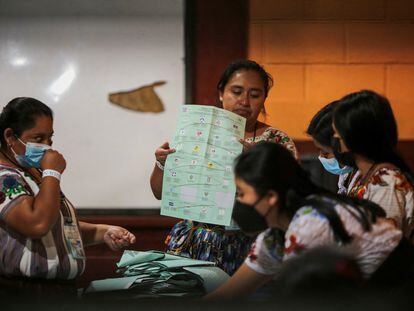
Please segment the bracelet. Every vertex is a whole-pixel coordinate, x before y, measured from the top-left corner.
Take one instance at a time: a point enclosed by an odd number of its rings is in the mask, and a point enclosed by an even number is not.
[[[59,180],[60,182],[61,178],[61,173],[58,172],[58,171],[50,169],[47,169],[42,172],[42,178],[48,177],[50,177],[48,176],[53,177]]]
[[[162,165],[160,161],[156,160],[156,165],[160,170],[164,171],[164,166],[163,163]]]

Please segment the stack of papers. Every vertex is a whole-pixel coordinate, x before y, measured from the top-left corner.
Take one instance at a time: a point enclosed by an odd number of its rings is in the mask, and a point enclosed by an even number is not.
[[[100,293],[104,293],[113,292],[115,296],[131,298],[166,297],[199,297],[214,290],[230,277],[224,271],[214,266],[212,262],[191,259],[179,256],[172,255],[156,251],[141,252],[126,250],[117,265],[118,271],[124,277],[99,280],[91,282],[88,288],[84,291],[84,295],[96,295]]]

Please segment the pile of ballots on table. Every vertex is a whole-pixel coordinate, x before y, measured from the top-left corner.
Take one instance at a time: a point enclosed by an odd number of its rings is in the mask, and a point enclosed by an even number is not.
[[[123,277],[98,280],[92,281],[87,288],[83,290],[82,295],[85,299],[86,297],[125,298],[131,299],[139,298],[180,297],[200,297],[214,290],[230,277],[212,262],[191,259],[184,257],[169,254],[157,251],[149,251],[145,252],[126,250],[117,265],[118,271]]]

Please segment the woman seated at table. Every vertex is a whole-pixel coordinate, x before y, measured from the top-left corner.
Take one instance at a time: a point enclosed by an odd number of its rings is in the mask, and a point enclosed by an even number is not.
[[[336,159],[343,164],[357,168],[357,172],[352,177],[347,192],[348,196],[365,199],[374,202],[383,208],[388,218],[396,223],[397,227],[401,229],[406,237],[414,243],[414,199],[413,176],[410,169],[397,151],[398,134],[396,121],[389,101],[384,97],[370,90],[365,90],[349,94],[339,100],[334,110],[333,123],[334,137],[332,146]]]
[[[339,101],[334,101],[325,106],[316,113],[310,122],[306,132],[312,139],[315,146],[319,152],[319,159],[325,170],[332,174],[339,176],[338,183],[338,194],[347,194],[347,189],[354,173],[356,172],[356,168],[349,166],[343,165],[336,159],[333,151],[332,142],[334,131],[332,126],[334,109],[338,102]]]
[[[40,294],[66,293],[75,293],[74,279],[84,271],[85,265],[84,246],[105,242],[111,250],[118,250],[135,242],[135,236],[124,228],[102,224],[92,224],[78,221],[74,207],[61,191],[60,181],[66,167],[66,159],[56,150],[52,149],[53,123],[53,114],[50,108],[36,99],[24,97],[12,99],[4,108],[0,116],[0,183],[1,187],[0,194],[0,289],[5,290],[33,293],[33,289]]]
[[[288,151],[280,145],[262,142],[239,156],[235,168],[237,196],[233,217],[242,230],[254,234],[261,231],[244,263],[230,279],[206,298],[213,299],[243,298],[274,278],[277,283],[277,274],[283,262],[299,254],[304,250],[322,246],[334,246],[353,255],[361,268],[364,278],[369,279],[393,251],[397,250],[402,238],[402,232],[391,222],[384,220],[385,212],[378,206],[371,202],[342,197],[326,192],[313,184],[306,173]]]

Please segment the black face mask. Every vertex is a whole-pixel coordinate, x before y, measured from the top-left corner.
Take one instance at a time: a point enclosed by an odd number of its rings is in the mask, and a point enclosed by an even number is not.
[[[262,198],[260,198],[255,204],[251,205],[242,203],[236,200],[234,205],[232,217],[242,231],[248,234],[256,234],[261,232],[267,229],[268,225],[265,219],[266,218],[256,211],[255,206]]]
[[[357,168],[355,161],[355,159],[353,153],[349,151],[345,152],[341,152],[340,142],[339,138],[335,137],[332,137],[331,143],[334,155],[340,164],[351,167],[356,168]]]

